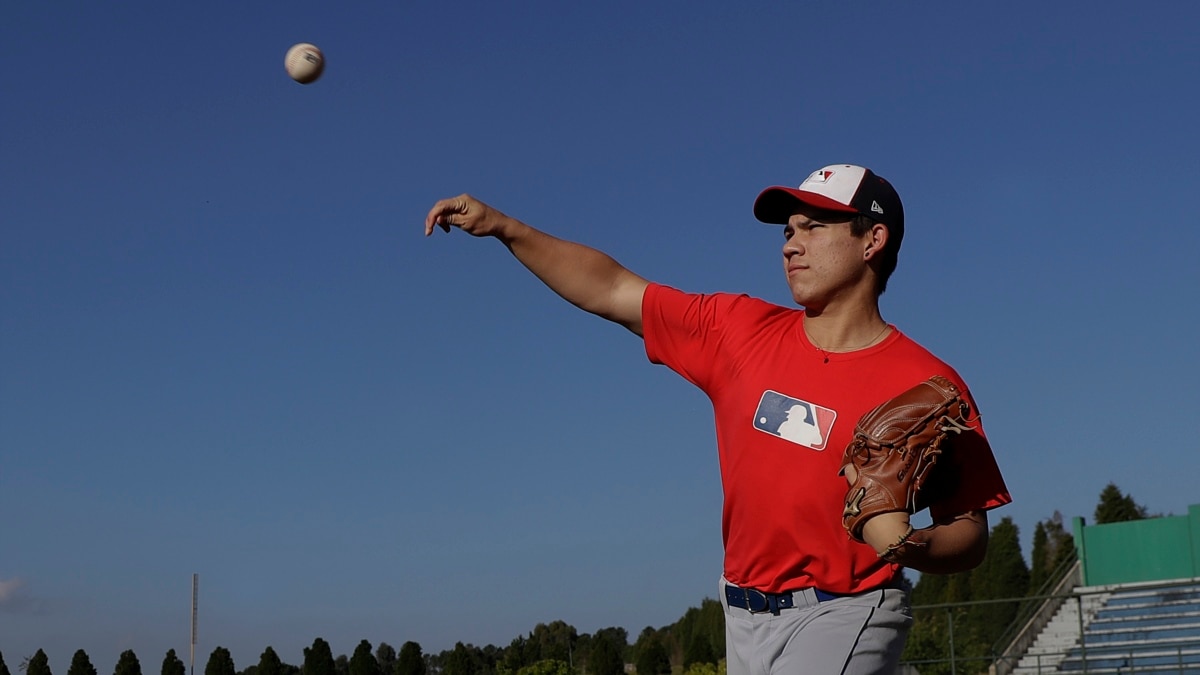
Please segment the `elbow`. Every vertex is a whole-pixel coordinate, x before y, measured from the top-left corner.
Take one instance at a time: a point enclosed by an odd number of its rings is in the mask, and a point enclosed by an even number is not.
[[[986,557],[988,542],[988,530],[985,522],[980,522],[973,519],[963,519],[949,527],[935,527],[928,530],[918,530],[926,533],[927,546],[918,558],[901,562],[919,571],[937,574],[953,574],[972,570],[980,566]]]

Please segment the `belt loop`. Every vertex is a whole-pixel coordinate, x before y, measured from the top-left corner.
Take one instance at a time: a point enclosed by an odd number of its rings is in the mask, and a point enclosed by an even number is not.
[[[817,588],[813,588],[814,592],[817,602],[827,602],[840,597],[836,594],[830,593]]]
[[[772,613],[775,615],[779,615],[781,609],[789,609],[794,607],[794,593],[784,593],[780,594],[776,594],[772,596]]]

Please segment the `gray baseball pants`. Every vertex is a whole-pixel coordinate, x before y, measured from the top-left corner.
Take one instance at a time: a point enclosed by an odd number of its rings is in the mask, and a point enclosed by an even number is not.
[[[899,660],[912,620],[907,588],[884,588],[855,595],[819,600],[811,588],[792,593],[792,606],[773,613],[769,611],[756,612],[730,605],[726,599],[726,581],[722,579],[719,593],[726,617],[727,675],[891,675],[897,672]]]

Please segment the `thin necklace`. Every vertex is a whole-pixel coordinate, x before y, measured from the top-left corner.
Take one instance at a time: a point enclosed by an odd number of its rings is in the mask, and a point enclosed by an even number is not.
[[[890,325],[885,322],[883,329],[872,338],[861,345],[842,350],[838,352],[831,352],[820,346],[812,336],[805,331],[807,337],[810,342],[823,356],[823,363],[829,363],[829,357],[831,353],[842,353],[854,351],[864,348],[873,344],[887,331]]]

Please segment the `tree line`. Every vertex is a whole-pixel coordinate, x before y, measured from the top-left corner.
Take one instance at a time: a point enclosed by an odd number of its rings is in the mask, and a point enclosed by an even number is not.
[[[384,641],[373,650],[370,641],[361,640],[352,655],[334,656],[329,643],[321,637],[304,649],[301,665],[286,664],[269,645],[256,663],[238,671],[228,649],[218,646],[212,651],[204,668],[204,675],[570,675],[624,675],[627,663],[636,663],[637,672],[643,675],[669,675],[673,664],[686,666],[689,675],[718,675],[718,663],[724,652],[724,625],[721,604],[706,598],[699,608],[690,608],[678,622],[663,628],[646,627],[632,646],[625,628],[615,627],[600,629],[593,634],[581,633],[562,620],[537,625],[530,633],[515,638],[507,647],[480,647],[459,642],[451,649],[428,655],[416,641],[405,642],[398,652]],[[121,653],[112,675],[149,675],[132,649]],[[42,649],[22,661],[19,668],[25,675],[55,675]],[[77,649],[65,675],[99,675],[85,650]],[[161,661],[160,675],[187,675],[187,667],[172,648]],[[0,675],[11,675],[1,652]]]
[[[614,626],[584,635],[562,620],[537,625],[531,632],[513,639],[507,647],[458,644],[437,654],[425,654],[418,642],[406,641],[398,651],[384,641],[373,650],[370,642],[362,639],[351,656],[333,656],[329,643],[320,637],[303,650],[302,665],[285,664],[271,646],[266,647],[258,662],[237,671],[229,650],[219,646],[210,654],[203,675],[624,675],[627,663],[640,675],[725,675],[724,613],[720,602],[706,597],[698,607],[690,607],[677,622],[661,628],[645,627],[631,646],[626,629]],[[920,610],[924,606],[1044,595],[1056,572],[1075,559],[1074,541],[1058,513],[1036,525],[1029,564],[1021,554],[1018,529],[1008,516],[992,527],[987,555],[976,570],[950,575],[922,575],[913,589],[914,622],[902,660],[922,663],[921,673],[931,675],[951,672],[949,664],[934,663],[949,658],[952,629],[955,658],[986,671],[986,661],[1022,609],[1021,603],[981,603],[954,609]],[[1148,518],[1147,510],[1110,482],[1101,493],[1094,515],[1094,525]],[[26,675],[54,675],[42,649],[22,661],[18,669]],[[126,649],[119,658],[112,675],[146,675],[135,652]],[[65,675],[99,675],[85,651],[77,650]],[[187,675],[185,665],[172,648],[162,660],[160,675]],[[11,675],[1,652],[0,675]]]

